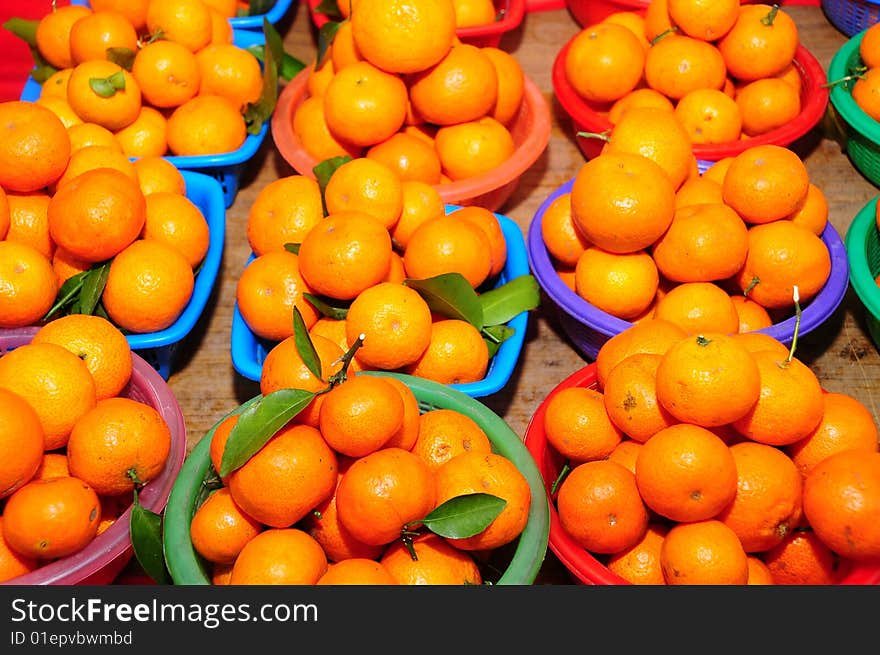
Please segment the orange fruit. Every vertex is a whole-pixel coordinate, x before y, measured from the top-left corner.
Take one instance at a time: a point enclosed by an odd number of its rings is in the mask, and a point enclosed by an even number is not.
[[[609,252],[591,245],[586,248],[579,258],[575,270],[575,290],[578,295],[602,311],[625,320],[631,320],[640,316],[654,303],[659,282],[657,267],[652,257],[644,250],[621,253]]]
[[[630,108],[646,106],[659,108],[670,111],[674,111],[674,106],[669,98],[660,92],[648,87],[638,87],[614,102],[608,110],[607,115],[608,120],[613,124],[619,122],[621,116]]]
[[[677,524],[670,529],[661,545],[660,560],[666,583],[670,585],[746,585],[748,578],[748,567],[747,556],[734,532],[720,521],[710,519],[702,521]]]
[[[73,314],[60,317],[42,326],[32,339],[32,343],[53,343],[64,347],[76,355],[86,363],[94,381],[97,400],[119,395],[130,380],[133,366],[131,349],[125,336],[120,329],[103,317],[94,315]]]
[[[524,93],[524,74],[521,65],[512,54],[500,48],[492,46],[485,46],[481,50],[490,60],[495,68],[498,81],[498,90],[495,105],[490,115],[504,125],[509,125],[517,115],[522,105]]]
[[[89,5],[95,10],[112,10],[123,14],[126,18],[138,32],[142,31],[146,26],[146,16],[149,0],[90,0]]]
[[[408,180],[402,180],[401,187],[403,200],[400,218],[390,231],[394,248],[404,252],[414,230],[422,223],[431,218],[442,217],[445,213],[445,205],[439,193],[435,187],[423,182]]]
[[[627,28],[616,23],[604,22],[583,28],[570,40],[564,66],[566,79],[580,96],[589,102],[600,103],[612,103],[636,88],[643,76],[646,56],[644,47],[635,34]]]
[[[381,449],[357,459],[342,476],[336,492],[337,509],[341,524],[358,540],[367,544],[378,545],[389,544],[401,536],[402,529],[406,526],[411,529],[434,508],[436,497],[434,474],[425,462],[414,453],[395,447]]]
[[[490,242],[491,264],[489,274],[490,278],[499,275],[504,268],[507,261],[507,245],[505,236],[497,215],[484,207],[476,206],[467,206],[456,209],[449,214],[454,219],[468,221],[482,229]]]
[[[768,309],[789,309],[794,307],[793,289],[797,284],[800,303],[805,303],[819,293],[830,276],[831,262],[829,250],[822,239],[806,228],[790,220],[779,220],[771,223],[752,226],[749,230],[749,250],[743,266],[736,276],[736,281],[742,291],[750,298]]]
[[[464,43],[452,47],[441,61],[427,70],[413,75],[408,85],[409,97],[415,111],[428,122],[443,126],[474,121],[491,114],[498,99],[498,77],[495,66],[478,46]]]
[[[585,163],[576,174],[571,192],[571,216],[576,227],[585,238],[599,248],[614,253],[629,253],[644,249],[654,243],[664,233],[671,223],[674,215],[675,189],[660,165],[643,156],[632,153],[603,153]]]
[[[771,144],[750,147],[734,157],[724,177],[722,190],[724,202],[733,208],[746,223],[768,223],[788,216],[798,209],[808,192],[809,176],[804,163],[796,153],[784,147]]]
[[[579,462],[604,459],[620,444],[624,436],[622,431],[611,419],[605,407],[603,394],[595,389],[584,387],[569,387],[559,391],[547,400],[546,411],[543,425],[548,443],[559,453],[568,460]]]
[[[856,450],[838,452],[820,461],[804,479],[803,496],[803,508],[804,516],[819,538],[834,552],[842,557],[858,561],[872,561],[880,557],[880,537],[876,520],[880,496],[880,453]]]
[[[44,14],[39,20],[36,27],[35,40],[38,52],[50,65],[58,69],[72,68],[75,63],[71,52],[70,35],[74,23],[80,19],[91,14],[93,10],[88,7],[80,5],[69,5],[57,7],[53,6],[52,10]]]
[[[158,108],[171,108],[179,106],[199,93],[202,76],[198,60],[193,52],[181,43],[166,39],[160,39],[147,44],[140,49],[135,56],[131,71],[141,90],[143,99],[152,106]]]
[[[645,442],[661,430],[677,422],[658,402],[656,388],[656,373],[662,355],[650,353],[636,353],[625,358],[610,371],[605,381],[602,394],[604,404],[608,417],[615,426],[625,434],[638,442]]]
[[[623,439],[608,456],[609,460],[617,462],[624,466],[635,474],[635,464],[639,450],[640,450],[642,443],[631,439]]]
[[[58,452],[44,452],[39,466],[32,479],[48,479],[53,477],[66,476],[70,476],[66,453]]]
[[[301,141],[306,152],[319,161],[338,156],[361,157],[363,147],[341,141],[331,133],[326,121],[322,96],[309,96],[294,110],[293,123],[294,133]]]
[[[767,564],[757,556],[749,555],[747,558],[749,571],[747,585],[770,585],[775,584],[771,571]]]
[[[388,272],[392,247],[390,234],[380,220],[365,212],[352,210],[332,213],[310,230],[301,243],[299,251],[299,266],[304,280],[318,294],[341,300],[351,300],[364,290],[382,281]]]
[[[294,334],[293,313],[294,307],[299,310],[306,327],[310,328],[318,318],[317,310],[305,299],[303,294],[314,292],[302,276],[300,256],[283,249],[266,252],[247,264],[236,285],[236,303],[243,319],[250,329],[259,337],[273,341],[280,341]]]
[[[747,553],[764,552],[778,545],[799,523],[802,513],[802,482],[800,474],[789,457],[779,449],[764,444],[745,441],[729,446],[736,464],[737,476],[737,490],[735,499],[715,517],[734,530]]]
[[[49,311],[54,302],[59,285],[50,260],[30,245],[6,240],[0,242],[0,328],[17,328],[35,324]]]
[[[34,103],[19,101],[0,102],[0,185],[7,191],[32,192],[46,187],[57,181],[65,171],[70,155],[70,138],[64,125],[55,113]]]
[[[175,109],[168,119],[167,126],[167,134],[168,146],[171,154],[182,156],[197,156],[229,153],[239,149],[243,144],[247,136],[246,125],[243,117],[232,101],[222,96],[211,94],[199,94]]]
[[[316,378],[300,357],[294,336],[287,337],[271,348],[264,359],[261,373],[260,384],[261,394],[267,395],[280,389],[292,388],[315,392],[326,388],[329,377],[341,369],[341,358],[344,353],[340,346],[325,337],[314,335],[312,342],[321,365],[321,379]],[[320,407],[323,401],[323,395],[318,395],[296,417],[297,421],[314,427],[318,426]]]
[[[291,526],[301,519],[317,505],[332,495],[337,481],[337,456],[317,429],[306,425],[290,424],[279,431],[243,465],[229,475],[228,486],[231,497],[243,512],[265,525],[276,528]]]
[[[137,32],[126,16],[113,9],[100,9],[95,9],[74,22],[70,27],[69,38],[70,52],[74,63],[78,64],[93,60],[109,60],[108,49],[115,48],[136,52],[139,46]]]
[[[7,389],[0,389],[0,441],[3,445],[4,459],[0,468],[0,498],[6,498],[20,488],[35,476],[43,460],[44,440],[43,431],[39,417],[27,400]]]
[[[330,45],[330,55],[329,62],[334,72],[339,71],[351,64],[365,60],[357,48],[354,42],[352,31],[352,22],[349,20],[340,23]]]
[[[52,266],[57,278],[57,282],[59,287],[71,277],[89,270],[93,264],[74,256],[63,248],[56,248],[52,258]]]
[[[367,366],[387,370],[398,369],[413,363],[421,357],[430,343],[432,328],[431,308],[417,291],[404,285],[387,282],[381,282],[362,291],[352,302],[347,313],[345,329],[348,346],[352,345],[359,336],[363,335],[363,344],[357,351],[357,358]]]
[[[793,18],[777,5],[756,3],[741,5],[736,23],[716,43],[723,57],[729,74],[741,81],[749,81],[775,75],[785,69],[793,60],[799,41],[798,27]]]
[[[256,104],[260,99],[263,89],[263,74],[258,60],[248,51],[234,44],[226,43],[222,44],[209,44],[196,52],[195,57],[200,73],[199,94],[215,94],[226,97],[243,113],[250,104]]]
[[[556,501],[560,522],[564,530],[579,544],[593,553],[608,554],[618,553],[634,546],[641,541],[648,527],[649,517],[648,511],[639,494],[634,474],[623,466],[615,462],[606,460],[597,460],[577,464],[563,480],[559,488]]]
[[[115,139],[122,149],[123,153],[130,157],[161,156],[165,155],[167,151],[167,122],[163,114],[154,108],[147,106],[142,106],[136,119],[129,125],[115,133]]]
[[[780,358],[774,351],[764,351],[751,354],[758,367],[761,381],[761,392],[757,403],[743,416],[733,422],[733,428],[751,440],[775,446],[791,444],[804,438],[817,428],[823,416],[823,392],[817,376],[807,365],[795,358]]]
[[[499,167],[513,155],[517,146],[510,131],[501,123],[489,115],[478,119],[444,126],[437,131],[435,138],[435,146],[440,158],[443,173],[451,180],[463,180],[485,174]]]
[[[320,544],[304,531],[297,528],[266,529],[250,540],[242,549],[235,561],[229,581],[233,585],[314,585],[326,571],[328,563]]]
[[[733,27],[739,15],[740,0],[667,0],[668,11],[670,20],[679,30],[692,37],[707,41],[715,41],[723,36]]]
[[[454,211],[451,215],[438,217],[424,221],[410,235],[403,257],[407,275],[412,278],[423,279],[454,272],[460,273],[472,287],[477,288],[487,279],[492,269],[491,244],[484,230],[469,221],[456,219]]]
[[[554,199],[544,212],[541,219],[541,229],[542,239],[551,257],[562,266],[571,267],[576,266],[578,259],[589,244],[588,240],[582,235],[576,227],[572,217],[570,191]]]
[[[431,328],[431,336],[428,346],[419,358],[414,363],[404,367],[403,372],[444,384],[464,384],[479,381],[485,377],[489,360],[488,347],[479,330],[470,323],[457,319],[441,319],[433,322]]]
[[[798,529],[789,534],[779,545],[761,555],[770,570],[774,585],[825,585],[834,584],[839,566],[839,559],[812,530]]]
[[[713,89],[720,90],[724,84],[726,76],[726,67],[721,53],[713,43],[679,33],[667,35],[653,42],[645,55],[644,76],[648,87],[659,91],[674,101],[678,101],[690,92],[701,89]]]
[[[382,142],[397,132],[403,125],[406,116],[407,88],[400,76],[385,71],[366,61],[360,61],[337,71],[328,84],[322,98],[324,118],[331,134],[337,139],[359,146],[371,146]]]
[[[878,430],[872,414],[863,403],[845,393],[829,392],[822,395],[823,414],[818,426],[804,438],[784,447],[785,452],[789,455],[802,475],[806,476],[826,457],[844,450],[863,450],[874,452],[878,451]]]
[[[96,535],[101,513],[100,501],[94,490],[82,481],[74,477],[58,477],[46,480],[34,480],[23,486],[6,500],[2,521],[3,537],[9,547],[24,557],[46,560],[60,558],[78,552],[87,546]]]
[[[67,446],[68,464],[72,475],[84,481],[102,495],[112,496],[130,492],[137,484],[150,482],[162,472],[170,452],[171,436],[170,428],[160,413],[153,407],[127,397],[113,397],[99,400],[96,405],[77,420],[72,429]]]
[[[604,388],[605,383],[610,372],[614,367],[629,355],[644,352],[648,353],[665,354],[671,346],[682,340],[686,335],[683,329],[677,325],[668,321],[651,317],[612,336],[602,344],[597,353],[596,360],[597,377],[600,389]]]
[[[369,214],[378,220],[388,229],[392,228],[399,218],[402,210],[402,198],[401,180],[394,170],[377,160],[364,157],[354,159],[343,164],[333,172],[324,190],[324,199],[328,214],[334,214],[347,211],[356,211]]]
[[[150,0],[146,15],[146,23],[147,29],[150,34],[162,33],[166,39],[180,43],[195,53],[208,44],[212,37],[212,22],[208,6],[199,0]]]
[[[436,150],[423,140],[405,132],[397,132],[385,140],[370,147],[366,153],[366,157],[380,162],[396,173],[397,177],[402,181],[411,180],[417,181],[432,185],[440,183],[441,167],[440,160]]]
[[[749,332],[747,333],[738,333],[730,336],[736,341],[745,347],[750,352],[754,353],[763,350],[770,350],[774,352],[783,359],[787,357],[789,352],[789,348],[773,337],[767,334],[758,332]]]
[[[718,204],[723,203],[722,194],[722,188],[719,183],[704,176],[692,178],[688,178],[676,192],[675,205],[676,210],[693,205],[708,204]]]
[[[437,492],[437,505],[459,496],[477,493],[486,493],[504,499],[507,504],[486,528],[470,537],[448,539],[453,546],[468,551],[483,551],[501,547],[518,538],[527,525],[531,496],[528,482],[520,470],[507,457],[494,453],[480,453],[472,450],[454,456],[434,470]]]
[[[743,130],[743,118],[740,106],[720,89],[710,88],[696,88],[685,93],[676,104],[674,112],[689,134],[691,142],[695,144],[716,144],[727,143],[739,140]]]
[[[758,401],[761,391],[761,377],[758,365],[746,349],[731,336],[709,333],[702,335],[690,336],[673,345],[663,356],[657,370],[657,397],[663,407],[681,421],[705,427],[714,427],[731,423],[746,415]]]
[[[238,415],[229,415],[217,424],[212,435],[209,451],[209,456],[215,473],[219,474],[222,467],[222,460],[225,449],[225,446],[231,431],[238,419]],[[228,483],[228,474],[221,478],[224,485]]]
[[[732,295],[731,299],[737,312],[739,319],[739,334],[770,327],[773,323],[772,319],[767,311],[764,307],[745,296],[741,295]]]
[[[415,553],[415,559],[401,539],[389,545],[379,561],[387,569],[398,584],[405,585],[481,585],[483,581],[482,575],[474,557],[469,553],[453,546],[443,538],[429,531],[413,538],[412,547]]]
[[[666,534],[669,528],[661,524],[649,524],[648,528],[640,541],[628,548],[613,554],[608,558],[606,566],[613,573],[621,577],[631,584],[642,585],[664,585],[665,581],[660,563],[660,550]]]
[[[803,226],[819,236],[821,236],[828,222],[829,210],[828,202],[824,192],[821,188],[811,182],[809,185],[807,195],[801,205],[789,218],[795,223]]]
[[[51,189],[53,193],[84,173],[100,168],[109,168],[114,169],[126,175],[134,182],[138,182],[137,173],[132,161],[121,149],[122,140],[118,140],[120,147],[97,145],[77,149],[72,153],[67,167],[64,173]]]
[[[655,309],[654,316],[677,324],[689,335],[711,332],[726,334],[737,333],[739,326],[739,316],[731,298],[718,284],[711,282],[683,282],[674,287],[658,300]]]
[[[315,583],[319,585],[394,585],[398,583],[381,562],[366,558],[351,558],[343,561],[328,564],[327,572]]]
[[[741,87],[736,96],[736,102],[740,110],[743,133],[752,136],[762,135],[779,128],[793,121],[801,112],[800,88],[780,78],[770,77],[753,81]]]
[[[261,188],[249,209],[247,220],[247,239],[252,251],[258,256],[272,250],[283,250],[286,243],[301,243],[308,231],[323,219],[323,207],[320,187],[314,179],[300,175],[288,175],[272,181]]]
[[[206,219],[200,208],[191,200],[184,195],[173,192],[155,192],[145,197],[146,203],[145,223],[141,235],[144,239],[161,241],[173,247],[184,256],[194,270],[204,259],[208,251],[210,243],[210,230]]]
[[[325,393],[319,415],[319,428],[324,439],[335,452],[352,457],[361,457],[380,449],[402,426],[404,409],[401,394],[383,378],[359,375],[348,378]]]
[[[36,558],[24,556],[12,549],[7,543],[2,533],[2,516],[0,516],[0,582],[6,582],[30,572],[38,568],[39,562]]]
[[[355,43],[365,59],[381,69],[395,73],[414,73],[425,70],[439,62],[452,47],[456,28],[454,3],[450,0],[384,0],[368,3],[351,13],[352,33]]]
[[[193,546],[197,553],[210,562],[222,564],[232,564],[243,548],[249,541],[262,531],[264,526],[243,512],[234,501],[228,488],[224,487],[215,491],[195,510],[190,523],[190,535]]]
[[[407,450],[413,450],[420,433],[420,410],[419,401],[410,387],[399,379],[394,377],[387,377],[386,379],[399,393],[403,402],[404,410],[402,424],[399,430],[393,434],[389,440],[385,443],[385,447],[397,447]]]
[[[120,327],[130,332],[141,333],[155,332],[167,328],[177,320],[191,299],[194,285],[193,270],[186,258],[176,249],[156,239],[137,239],[113,258],[102,297],[103,306],[111,320]]]
[[[489,25],[496,21],[496,10],[491,0],[454,0],[456,23],[457,28]]]
[[[133,164],[137,173],[140,188],[145,196],[155,192],[162,191],[185,194],[186,188],[186,182],[180,170],[164,157],[144,156],[136,159]]]
[[[92,376],[84,361],[64,347],[51,343],[29,343],[6,353],[0,359],[0,387],[15,392],[27,401],[36,412],[44,430],[44,450],[54,450],[65,445],[74,426],[81,417],[96,405],[95,386]]]
[[[68,81],[67,100],[71,108],[83,121],[95,123],[115,132],[133,123],[139,114],[142,104],[142,95],[139,85],[131,73],[117,64],[105,59],[84,60],[76,65]],[[95,85],[99,80],[103,86],[99,88]]]
[[[436,472],[440,467],[458,455],[465,453],[489,454],[493,449],[487,434],[472,418],[456,410],[445,408],[435,408],[419,415],[417,438],[411,450],[426,462],[431,470]]]

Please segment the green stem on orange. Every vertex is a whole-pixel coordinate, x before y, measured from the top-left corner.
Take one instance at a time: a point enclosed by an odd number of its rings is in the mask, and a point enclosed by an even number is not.
[[[842,83],[854,80],[862,79],[867,71],[868,67],[864,66],[860,66],[852,69],[852,74],[839,78],[839,79],[827,82],[822,85],[823,88],[831,88]]]
[[[650,41],[650,45],[652,46],[668,36],[678,31],[677,26],[673,26],[657,35]]]
[[[558,475],[554,481],[551,486],[550,491],[551,496],[556,494],[558,487],[570,471],[571,469],[570,465],[567,461],[560,471]]]
[[[610,141],[611,129],[599,133],[595,132],[588,132],[580,131],[576,133],[576,136],[584,138],[596,138],[605,141]]]
[[[700,333],[696,338],[696,342],[698,346],[704,347],[709,345],[713,341]]]
[[[766,26],[772,26],[778,13],[780,8],[778,4],[774,4],[768,14],[761,19],[761,23]]]
[[[797,345],[801,320],[801,308],[799,302],[799,290],[797,285],[793,285],[793,298],[795,307],[796,315],[795,325],[792,342],[786,362],[789,365],[794,357],[794,355]]]
[[[760,277],[754,276],[751,280],[746,288],[743,292],[744,296],[748,297],[749,293],[760,283]]]

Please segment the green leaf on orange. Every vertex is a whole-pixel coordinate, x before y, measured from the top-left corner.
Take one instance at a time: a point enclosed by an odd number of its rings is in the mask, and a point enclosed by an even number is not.
[[[108,60],[118,65],[128,71],[132,70],[133,65],[136,53],[133,49],[122,47],[111,47],[106,50]]]
[[[318,37],[318,44],[316,56],[317,67],[319,68],[323,64],[325,56],[331,45],[336,33],[339,29],[343,21],[328,21],[319,28]]]
[[[484,325],[483,309],[479,296],[464,276],[457,272],[453,272],[422,279],[406,278],[403,284],[416,290],[425,299],[431,310],[448,318],[464,320],[481,330]]]
[[[76,300],[71,307],[70,313],[75,314],[93,314],[102,296],[109,275],[110,263],[109,261],[93,267],[87,271],[83,279],[82,287]]]
[[[307,327],[299,309],[294,306],[293,313],[293,328],[295,344],[298,352],[303,362],[309,370],[317,379],[322,380],[321,364],[320,359],[312,342]]]
[[[256,103],[249,103],[244,113],[248,134],[254,135],[260,133],[265,122],[269,120],[276,106],[278,93],[278,81],[280,62],[283,55],[283,49],[280,36],[270,22],[264,17],[263,22],[263,31],[267,46],[264,50],[263,73],[263,86],[261,95]]]
[[[277,0],[251,0],[248,4],[247,15],[250,16],[255,16],[268,13],[274,6]]]
[[[284,52],[281,58],[281,63],[279,72],[279,76],[286,81],[289,81],[305,68],[305,64],[301,61],[288,53]],[[261,62],[264,62],[264,46],[260,44],[248,46],[246,49]]]
[[[312,168],[319,186],[323,197],[323,195],[327,185],[334,172],[340,167],[352,159],[349,155],[330,157],[322,161]]]
[[[324,15],[333,20],[343,18],[336,1],[337,0],[322,0],[315,9],[315,13]]]
[[[483,318],[485,325],[491,326],[506,323],[522,312],[537,308],[540,302],[540,293],[539,286],[533,275],[524,274],[509,281],[504,284],[483,293],[479,296],[483,312]]]
[[[304,292],[303,297],[311,303],[317,310],[323,316],[338,320],[344,320],[347,316],[348,306],[341,306],[331,305],[322,298],[308,292]]]
[[[503,510],[508,503],[505,499],[486,493],[473,493],[459,496],[449,499],[431,511],[421,522],[426,527],[433,532],[445,538],[457,539],[471,537],[485,530]]]
[[[149,577],[158,584],[165,585],[172,583],[165,561],[162,536],[162,516],[142,506],[139,501],[137,489],[135,489],[129,524],[129,532],[135,558]]]
[[[309,404],[315,396],[315,392],[292,388],[278,390],[260,398],[241,413],[238,420],[230,432],[224,450],[219,475],[225,477],[242,466],[257,452],[280,430]]]

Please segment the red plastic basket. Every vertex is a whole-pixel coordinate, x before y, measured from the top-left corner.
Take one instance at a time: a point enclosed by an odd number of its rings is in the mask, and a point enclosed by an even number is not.
[[[803,45],[799,45],[793,61],[801,76],[801,113],[789,123],[759,136],[721,144],[694,144],[693,151],[698,159],[709,161],[717,161],[726,157],[734,156],[753,146],[765,144],[788,146],[805,135],[819,123],[823,117],[828,103],[829,91],[825,86],[827,79],[823,66]],[[599,133],[611,130],[613,126],[605,114],[609,107],[596,105],[581,98],[568,81],[565,72],[565,59],[573,37],[562,48],[555,58],[552,70],[552,82],[555,95],[561,106],[571,119],[574,133],[583,132]],[[588,159],[595,157],[602,149],[604,143],[601,139],[576,137],[579,148]]]
[[[526,10],[526,0],[494,0],[498,18],[495,22],[488,25],[459,28],[456,32],[461,41],[480,47],[492,46],[497,48],[504,34],[517,28],[522,23]],[[319,28],[330,20],[327,15],[316,11],[322,0],[308,0],[308,8],[313,23]]]
[[[598,382],[596,364],[592,363],[573,373],[554,388],[537,408],[527,427],[524,440],[542,475],[550,507],[550,525],[549,546],[551,550],[576,580],[584,584],[603,585],[630,584],[626,580],[610,571],[605,565],[576,542],[562,527],[550,489],[565,462],[562,456],[548,444],[543,425],[548,403],[555,395],[564,389],[575,387],[596,388]],[[848,562],[842,566],[837,585],[880,585],[880,565]]]
[[[110,527],[94,538],[92,542],[79,552],[47,563],[33,571],[0,584],[15,585],[109,585],[131,560],[133,553],[129,532],[130,505]],[[119,395],[136,400],[156,409],[168,424],[171,432],[171,449],[161,473],[138,492],[139,501],[143,507],[157,513],[163,512],[173,484],[186,456],[187,439],[184,416],[175,397],[165,381],[154,368],[136,353],[132,351],[133,367],[131,380]],[[0,355],[30,342],[39,328],[29,327],[0,333]]]

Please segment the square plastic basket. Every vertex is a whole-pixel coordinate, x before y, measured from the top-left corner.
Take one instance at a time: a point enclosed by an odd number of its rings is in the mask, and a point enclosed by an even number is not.
[[[875,185],[880,185],[880,124],[861,109],[852,96],[851,92],[854,81],[850,80],[832,85],[830,93],[830,103],[840,126],[844,133],[846,152],[855,168]],[[839,80],[851,74],[852,70],[862,65],[859,53],[859,46],[864,35],[864,30],[847,41],[834,55],[829,65],[828,74],[829,83]]]
[[[520,26],[526,12],[527,0],[493,0],[497,11],[496,21],[488,25],[459,28],[455,31],[461,41],[479,47],[493,46],[498,47],[504,34],[513,30]],[[313,23],[319,28],[330,20],[326,15],[316,11],[323,0],[308,0],[308,7]]]
[[[528,319],[528,312],[521,312],[507,323],[515,332],[502,343],[495,355],[490,360],[486,375],[483,379],[475,382],[448,385],[472,397],[481,397],[493,394],[503,388],[510,378],[518,361],[524,342]],[[234,368],[244,377],[253,381],[260,381],[263,360],[275,344],[258,338],[245,323],[236,303],[234,307],[231,329],[231,355]],[[507,246],[507,262],[499,277],[498,286],[519,276],[529,274],[528,262],[524,239],[520,227],[512,219],[496,213],[502,228]],[[451,205],[446,205],[447,214],[459,207]]]
[[[880,21],[880,2],[872,0],[821,0],[821,7],[829,21],[834,27],[847,36],[851,37]]]
[[[870,335],[876,347],[880,348],[880,287],[875,280],[880,274],[880,233],[877,226],[876,217],[878,197],[874,197],[855,216],[846,233],[845,241],[850,267],[850,279],[853,289],[865,308],[866,324]]]
[[[270,121],[266,120],[258,134],[248,134],[241,147],[234,151],[225,154],[192,156],[175,156],[171,155],[164,157],[179,169],[195,171],[213,177],[220,185],[223,194],[225,207],[230,207],[234,201],[240,185],[240,178],[249,161],[256,155],[268,132]],[[234,44],[242,48],[265,44],[265,39],[261,31],[233,30]],[[40,97],[41,85],[29,76],[21,92],[20,99],[26,101],[35,101]]]
[[[273,26],[281,21],[288,13],[294,5],[294,0],[275,0],[274,4],[266,13],[248,16],[235,17],[228,19],[233,29],[240,29],[262,31],[264,16]]]
[[[126,337],[132,350],[151,365],[165,380],[169,378],[173,368],[174,359],[180,343],[191,331],[201,316],[212,292],[219,273],[225,237],[225,209],[222,190],[216,179],[200,173],[183,170],[182,174],[186,185],[186,197],[199,208],[207,220],[210,232],[208,251],[196,275],[192,296],[181,314],[173,324],[164,330],[149,333],[129,334]],[[16,330],[0,330],[1,339]]]
[[[129,533],[130,506],[116,520],[108,529],[99,535],[85,548],[77,553],[52,561],[29,573],[3,583],[9,585],[97,585],[110,584],[130,560],[133,555]],[[131,380],[119,395],[144,403],[156,409],[163,417],[171,430],[171,448],[163,470],[139,492],[139,500],[143,507],[157,513],[162,512],[186,456],[187,444],[185,419],[173,392],[151,366],[137,354],[133,352]],[[0,355],[30,342],[39,328],[29,327],[0,333]]]
[[[542,237],[541,226],[543,215],[556,198],[571,191],[574,182],[573,178],[552,192],[540,206],[530,224],[527,237],[529,263],[532,271],[556,312],[562,328],[578,351],[590,360],[594,360],[600,348],[608,339],[631,326],[631,323],[604,312],[582,298],[566,285],[558,275]],[[801,337],[816,329],[830,317],[842,301],[848,287],[849,269],[845,245],[830,221],[821,236],[831,255],[831,272],[825,285],[815,297],[803,306],[799,333]],[[792,342],[796,320],[793,316],[760,331],[770,335],[787,345]],[[702,171],[707,166],[707,162],[699,162]]]

